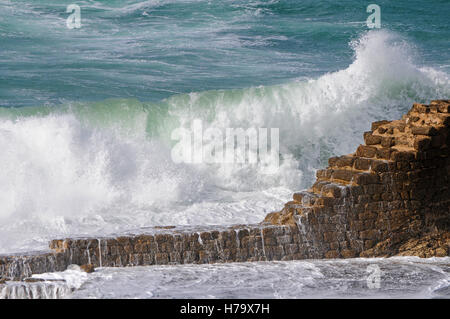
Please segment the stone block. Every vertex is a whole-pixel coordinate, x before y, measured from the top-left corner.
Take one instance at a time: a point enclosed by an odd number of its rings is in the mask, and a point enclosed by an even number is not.
[[[331,177],[334,180],[341,180],[349,182],[352,180],[355,173],[354,171],[341,169],[336,169],[338,170],[334,170]]]
[[[325,253],[325,258],[329,259],[338,258],[340,257],[339,251],[337,250],[331,250]]]
[[[364,158],[356,157],[354,163],[354,168],[358,170],[369,170],[372,164],[373,160],[372,160],[368,158]]]
[[[388,148],[395,145],[396,144],[395,141],[394,137],[382,137],[380,143],[382,147]]]
[[[429,109],[428,105],[423,104],[419,103],[414,103],[413,106],[412,111],[416,111],[415,112],[424,114],[429,113]]]
[[[379,177],[377,174],[365,173],[359,173],[361,174],[357,174],[355,180],[353,181],[357,183],[355,184],[362,185],[375,184],[379,182]]]
[[[414,138],[414,149],[418,150],[419,151],[423,151],[428,149],[431,147],[431,143],[432,139],[429,137],[421,136]]]
[[[391,159],[392,154],[394,151],[393,149],[389,148],[382,147],[377,149],[376,150],[376,158],[378,159],[382,159],[387,160]]]
[[[438,132],[436,128],[432,126],[414,126],[411,128],[412,134],[417,135],[433,136],[437,134]]]
[[[357,254],[355,250],[349,249],[343,249],[341,252],[342,257],[345,258],[352,258],[357,257]]]
[[[371,130],[373,131],[378,130],[376,129],[383,125],[386,124],[390,123],[390,121],[384,120],[380,120],[382,121],[377,121],[372,123],[371,126]]]
[[[364,145],[360,145],[357,149],[356,154],[356,156],[363,157],[371,158],[375,157],[377,153],[377,149],[376,147]]]
[[[377,135],[373,135],[371,131],[369,132],[365,132],[364,135],[364,140],[366,145],[373,145],[380,144],[382,139],[382,137]]]

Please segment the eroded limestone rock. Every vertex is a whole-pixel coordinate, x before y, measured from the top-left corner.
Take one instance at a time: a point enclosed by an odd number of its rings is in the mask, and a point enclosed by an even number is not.
[[[415,103],[412,108],[401,120],[376,122],[372,124],[372,131],[364,133],[365,145],[360,145],[353,154],[330,158],[328,168],[317,171],[317,181],[308,191],[294,194],[293,201],[287,203],[281,212],[268,214],[265,221],[271,224],[299,225],[326,257],[365,257],[403,255],[411,255],[423,257],[450,255],[450,185],[449,130],[450,116],[449,112],[450,100],[436,100],[427,105]]]

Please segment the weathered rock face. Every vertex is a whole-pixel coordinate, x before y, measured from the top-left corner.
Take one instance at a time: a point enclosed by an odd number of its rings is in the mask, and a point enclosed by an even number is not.
[[[294,194],[293,201],[287,203],[281,212],[269,214],[264,221],[273,224],[298,225],[314,248],[326,257],[357,257],[404,255],[414,255],[422,257],[439,256],[448,256],[450,243],[450,161],[449,154],[450,134],[449,130],[450,116],[450,101],[432,101],[430,105],[414,104],[411,110],[399,120],[374,122],[371,131],[364,133],[365,145],[360,145],[355,153],[329,159],[329,168],[317,171],[317,180],[310,190]]]
[[[60,271],[64,271],[70,263],[68,263],[68,257],[64,254],[53,252],[48,253],[41,253],[25,254],[9,256],[0,256],[0,286],[1,284],[1,279],[16,280],[20,280],[29,277],[33,274],[37,274],[47,272]]]
[[[317,181],[309,190],[294,194],[293,201],[287,203],[282,211],[269,214],[262,224],[203,228],[155,227],[148,233],[109,238],[87,238],[54,240],[50,243],[51,253],[10,256],[0,256],[0,289],[3,279],[21,280],[32,274],[65,270],[69,264],[100,266],[133,266],[142,265],[286,260],[316,258],[340,258],[403,255],[414,255],[422,257],[450,255],[450,168],[449,145],[450,101],[432,101],[430,105],[414,104],[413,108],[401,120],[372,123],[372,131],[364,133],[365,145],[360,145],[355,153],[329,159],[329,168],[317,171]]]
[[[112,238],[86,238],[53,240],[50,244],[50,248],[55,252],[37,255],[9,256],[0,257],[0,277],[16,280],[22,280],[32,274],[65,270],[70,264],[91,265],[95,267],[115,267],[147,265],[198,263],[236,262],[275,260],[288,260],[310,258],[302,246],[302,237],[298,228],[287,225],[240,225],[229,227],[209,227],[196,230],[179,228],[163,229],[151,229],[149,234],[131,235]]]
[[[306,258],[301,252],[299,233],[297,228],[282,225],[278,226],[245,225],[224,228],[218,230],[212,227],[194,232],[176,228],[166,232],[109,238],[95,239],[77,239],[55,240],[51,242],[51,248],[64,254],[69,258],[68,262],[78,264],[91,264],[95,266],[129,266],[198,263],[237,262],[275,260],[288,260]]]

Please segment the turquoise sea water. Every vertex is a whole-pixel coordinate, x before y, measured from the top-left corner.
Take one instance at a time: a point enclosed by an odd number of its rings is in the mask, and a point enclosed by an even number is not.
[[[373,1],[305,1],[151,0],[81,1],[1,0],[0,6],[0,188],[0,252],[45,248],[47,239],[63,235],[101,234],[146,226],[170,224],[222,224],[258,222],[270,211],[279,209],[294,191],[310,186],[316,169],[324,167],[329,156],[353,152],[373,120],[398,118],[414,103],[450,97],[450,49],[450,1],[376,1],[381,8],[381,29],[371,31],[366,24],[366,7]],[[194,119],[203,119],[205,127],[226,128],[280,128],[280,167],[275,174],[264,174],[259,165],[177,164],[171,160],[171,132],[178,127],[189,127]],[[81,7],[81,29],[68,29],[66,7],[73,2]]]
[[[326,73],[343,69],[353,61],[353,52],[348,43],[359,38],[367,31],[366,20],[369,15],[365,10],[370,1],[294,1],[252,1],[152,0],[86,1],[0,0],[0,105],[5,107],[36,106],[49,103],[62,104],[68,101],[96,101],[111,98],[136,98],[142,101],[158,101],[176,94],[222,89],[234,89],[281,84],[298,79],[315,78]],[[413,46],[417,63],[448,73],[450,69],[450,30],[448,20],[450,4],[447,0],[417,1],[376,1],[381,8],[382,28],[396,33]],[[69,30],[66,26],[66,6],[73,3],[80,5],[82,28]]]

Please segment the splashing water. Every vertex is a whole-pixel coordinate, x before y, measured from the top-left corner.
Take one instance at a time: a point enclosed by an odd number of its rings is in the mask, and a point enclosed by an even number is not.
[[[0,201],[3,205],[0,209],[0,252],[45,248],[48,239],[60,236],[88,234],[95,235],[154,225],[219,224],[252,223],[261,221],[268,212],[279,209],[294,191],[312,184],[315,170],[326,165],[326,159],[332,155],[352,152],[362,140],[362,132],[368,129],[372,121],[387,118],[397,118],[410,107],[411,102],[450,97],[449,76],[444,72],[428,67],[418,67],[414,62],[415,48],[395,33],[387,31],[370,31],[351,43],[355,60],[345,69],[306,80],[298,80],[279,85],[252,87],[244,89],[216,90],[176,95],[157,102],[142,102],[132,99],[115,99],[92,103],[76,102],[57,106],[0,108]],[[280,129],[280,166],[276,174],[265,174],[259,165],[201,164],[174,164],[170,155],[174,141],[169,140],[172,130],[178,127],[189,127],[194,119],[202,119],[207,127],[226,128],[268,127]]]

